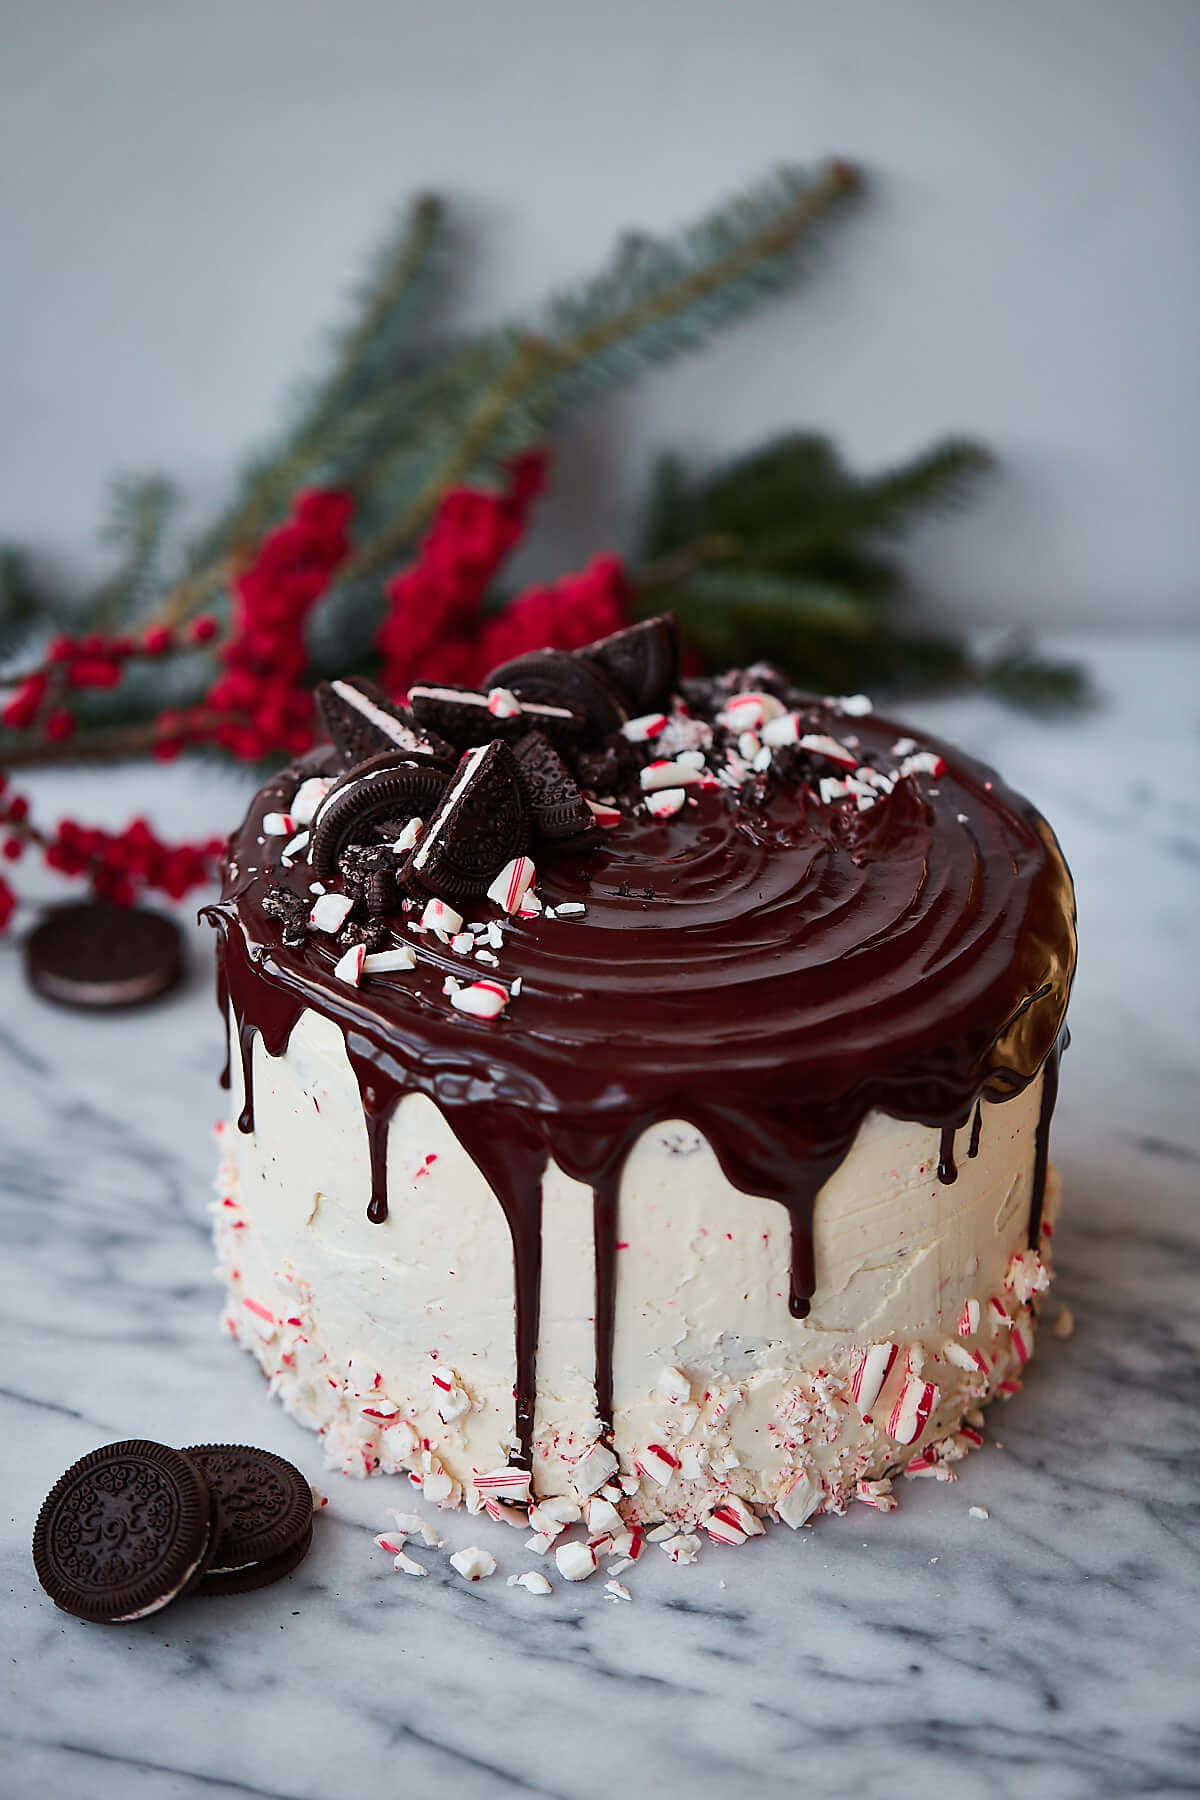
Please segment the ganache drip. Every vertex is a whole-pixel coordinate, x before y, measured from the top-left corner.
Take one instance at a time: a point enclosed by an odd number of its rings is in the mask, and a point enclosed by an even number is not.
[[[1071,884],[1053,835],[1035,810],[979,763],[937,744],[944,763],[933,790],[907,779],[869,812],[817,805],[803,785],[739,795],[713,785],[688,791],[689,804],[673,819],[632,810],[581,855],[538,863],[538,885],[545,901],[583,903],[583,915],[507,920],[499,980],[523,984],[500,1020],[467,1019],[448,1005],[443,982],[464,967],[438,945],[419,943],[416,969],[353,989],[333,976],[339,949],[313,936],[299,946],[282,941],[278,908],[262,905],[268,881],[307,899],[308,868],[272,868],[204,912],[221,930],[219,997],[228,1002],[239,1041],[245,1098],[239,1128],[253,1130],[253,1036],[277,1057],[306,1008],[337,1022],[359,1087],[371,1167],[370,1221],[403,1231],[402,1209],[388,1207],[387,1127],[402,1096],[422,1092],[435,1103],[497,1197],[512,1236],[515,1298],[515,1435],[526,1467],[533,1450],[542,1241],[542,1179],[549,1161],[591,1190],[595,1273],[595,1387],[598,1418],[611,1428],[620,1177],[630,1149],[651,1125],[684,1119],[707,1139],[732,1187],[785,1206],[791,1229],[790,1313],[803,1319],[816,1287],[812,1216],[819,1191],[843,1160],[867,1114],[876,1109],[940,1132],[939,1180],[956,1180],[955,1135],[971,1119],[968,1158],[979,1153],[983,1100],[1008,1101],[1046,1069],[1035,1155],[1031,1242],[1040,1230],[1060,1038],[1075,958]],[[900,729],[877,716],[847,720],[804,697],[809,729],[855,733],[863,762],[882,766]],[[261,816],[276,802],[260,793],[230,853],[243,869],[261,854]],[[326,767],[318,753],[272,784],[273,793]]]

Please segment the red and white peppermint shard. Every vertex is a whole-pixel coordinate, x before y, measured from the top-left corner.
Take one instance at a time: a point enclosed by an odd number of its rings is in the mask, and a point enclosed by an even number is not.
[[[679,1467],[677,1459],[661,1445],[651,1444],[634,1456],[634,1467],[640,1475],[660,1486],[665,1486]]]
[[[964,1303],[957,1327],[958,1335],[963,1337],[971,1335],[978,1331],[980,1322],[980,1305],[977,1298],[969,1298]]]
[[[487,895],[509,915],[519,912],[523,900],[536,879],[536,869],[532,860],[524,855],[510,860],[499,873],[487,890]]]
[[[346,895],[326,893],[318,897],[310,911],[309,923],[314,929],[333,934],[340,930],[354,904],[353,898]]]
[[[946,766],[944,759],[934,753],[926,751],[919,751],[908,756],[902,761],[899,772],[902,777],[908,777],[915,773],[926,773],[934,777],[940,776],[945,772]]]
[[[364,958],[362,972],[367,975],[407,971],[415,968],[417,959],[413,948],[407,944],[393,949],[369,953]]]
[[[588,799],[587,804],[595,820],[597,826],[603,829],[614,829],[620,825],[622,816],[617,808],[606,804]]]
[[[506,1467],[474,1476],[474,1486],[480,1494],[488,1494],[512,1501],[528,1501],[531,1477],[530,1472],[516,1467]]]
[[[423,927],[445,935],[448,939],[461,931],[464,923],[462,915],[445,901],[439,898],[432,898],[427,903],[422,913],[421,922]]]
[[[451,1004],[456,1009],[472,1016],[484,1019],[496,1019],[508,1004],[509,996],[507,991],[497,983],[481,981],[455,990],[450,995]]]
[[[262,821],[262,829],[266,836],[290,836],[294,834],[299,823],[292,814],[276,811],[265,814]]]
[[[1014,1321],[1011,1332],[1011,1340],[1019,1365],[1024,1366],[1032,1353],[1032,1335],[1027,1323]]]
[[[334,974],[336,978],[358,988],[363,971],[366,954],[366,944],[361,942],[350,947],[335,965]]]
[[[681,759],[659,759],[648,764],[640,772],[639,780],[642,791],[647,794],[664,789],[672,789],[699,783],[702,777],[700,769]]]
[[[597,1568],[597,1559],[594,1551],[588,1544],[572,1541],[558,1547],[554,1553],[559,1572],[567,1580],[575,1582],[587,1579]]]
[[[733,731],[755,730],[782,715],[785,709],[776,696],[765,692],[753,691],[733,695],[726,701],[722,713],[718,715],[718,722]]]
[[[668,722],[665,714],[659,712],[644,715],[625,721],[621,728],[622,735],[631,743],[646,742],[661,734]]]
[[[664,819],[673,816],[682,810],[686,802],[686,791],[680,787],[673,787],[648,793],[644,804],[648,813],[657,818]]]
[[[521,705],[516,696],[508,688],[496,687],[489,690],[487,697],[487,707],[490,715],[499,719],[507,719],[517,716],[522,710]]]
[[[889,1435],[896,1443],[907,1444],[915,1442],[927,1424],[940,1393],[935,1384],[910,1376],[905,1381],[893,1406],[887,1427]]]
[[[798,740],[799,746],[839,766],[852,771],[858,766],[858,759],[854,752],[830,736],[823,734],[803,734]]]
[[[851,1387],[852,1395],[861,1412],[866,1415],[874,1404],[899,1355],[897,1344],[886,1342],[870,1346],[861,1353],[855,1363]]]
[[[391,847],[394,853],[401,854],[406,853],[414,848],[421,834],[423,827],[423,821],[418,817],[411,818]]]
[[[760,734],[763,744],[774,749],[783,747],[798,742],[801,736],[801,722],[798,712],[788,712],[763,724]]]

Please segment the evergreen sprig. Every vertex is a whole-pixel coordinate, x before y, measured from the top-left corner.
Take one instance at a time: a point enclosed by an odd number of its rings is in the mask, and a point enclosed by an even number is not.
[[[880,547],[898,539],[922,517],[966,503],[975,482],[992,464],[987,450],[972,441],[952,437],[898,466],[864,477],[849,471],[828,437],[798,432],[782,437],[702,478],[691,479],[680,459],[665,456],[656,471],[644,530],[640,605],[648,612],[670,605],[679,613],[688,640],[712,667],[762,658],[776,662],[812,689],[828,693],[865,685],[884,692],[975,680],[1009,701],[1041,707],[1077,704],[1087,696],[1084,677],[1074,665],[1043,662],[1025,647],[980,664],[956,636],[906,630],[899,615],[906,589],[901,566]]]

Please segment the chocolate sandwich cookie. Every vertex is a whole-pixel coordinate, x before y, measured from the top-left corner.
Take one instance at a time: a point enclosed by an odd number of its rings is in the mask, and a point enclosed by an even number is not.
[[[503,866],[527,850],[530,833],[529,809],[521,773],[511,750],[499,739],[466,751],[438,807],[404,866],[401,878],[408,890],[453,899],[483,894]]]
[[[221,1507],[222,1528],[211,1563],[196,1589],[200,1595],[234,1594],[265,1586],[291,1573],[305,1557],[312,1539],[313,1497],[308,1481],[294,1465],[274,1453],[243,1445],[207,1445],[189,1447],[185,1453],[203,1472]]]
[[[429,818],[441,801],[449,781],[447,773],[434,767],[417,767],[402,754],[392,753],[372,758],[344,774],[323,799],[312,823],[308,859],[316,875],[326,879],[336,872],[340,858],[349,845],[376,842],[376,827],[390,819]]]
[[[550,735],[542,719],[535,716],[535,708],[563,709],[582,719],[582,735],[590,739],[601,738],[618,729],[628,715],[618,691],[600,666],[568,652],[545,650],[525,654],[495,668],[487,677],[484,686],[506,688],[516,695],[526,714],[525,729],[532,725]]]
[[[66,1005],[99,1010],[142,1004],[170,990],[180,979],[183,964],[182,939],[176,924],[164,915],[138,907],[122,907],[106,901],[91,901],[55,907],[30,934],[25,945],[27,975],[32,986],[45,996]]]
[[[362,677],[320,683],[315,691],[317,710],[329,736],[347,766],[386,752],[401,753],[416,761],[449,768],[453,766],[456,752],[444,739],[420,726],[410,711],[393,704],[376,684]]]
[[[33,1536],[33,1560],[39,1581],[58,1607],[84,1620],[99,1623],[128,1623],[155,1613],[195,1587],[205,1573],[216,1550],[221,1530],[220,1507],[198,1464],[186,1454],[149,1440],[126,1440],[97,1449],[73,1465],[59,1478],[40,1510]]]
[[[530,731],[514,745],[514,753],[526,790],[537,835],[549,844],[565,845],[595,834],[594,818],[578,786],[550,742],[538,731]]]
[[[595,642],[579,652],[581,658],[603,671],[625,700],[635,717],[664,705],[674,692],[679,679],[681,650],[678,624],[674,614],[668,613],[643,621]]]

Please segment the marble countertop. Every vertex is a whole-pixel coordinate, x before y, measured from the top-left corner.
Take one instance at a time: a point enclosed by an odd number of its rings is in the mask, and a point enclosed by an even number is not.
[[[610,1600],[599,1580],[538,1599],[497,1579],[469,1587],[437,1556],[423,1582],[397,1574],[371,1541],[408,1486],[323,1473],[317,1443],[269,1402],[259,1372],[220,1336],[207,1233],[220,1037],[203,934],[185,990],[143,1014],[89,1018],[48,1007],[26,991],[15,944],[0,940],[0,1190],[5,1298],[2,1338],[4,1668],[0,1706],[0,1789],[8,1796],[332,1799],[376,1793],[554,1797],[881,1794],[898,1790],[972,1800],[1200,1794],[1200,982],[1200,642],[1105,639],[1085,647],[1107,704],[1085,719],[1038,723],[973,696],[907,708],[907,715],[977,750],[1038,801],[1057,828],[1079,885],[1081,964],[1053,1147],[1067,1190],[1048,1322],[1065,1302],[1078,1324],[1065,1341],[1045,1328],[1023,1394],[993,1412],[987,1441],[954,1484],[907,1482],[891,1517],[862,1509],[675,1568],[653,1551],[628,1576],[632,1602]],[[258,1442],[293,1458],[329,1496],[310,1556],[290,1582],[238,1599],[186,1602],[134,1628],[89,1628],[57,1612],[35,1583],[27,1545],[40,1498],[65,1465],[97,1444],[124,1436]],[[168,834],[226,829],[247,791],[244,779],[180,767],[40,778],[39,804],[114,823],[147,808]],[[507,1527],[450,1515],[451,1545],[486,1544],[512,1573],[530,1562]]]

